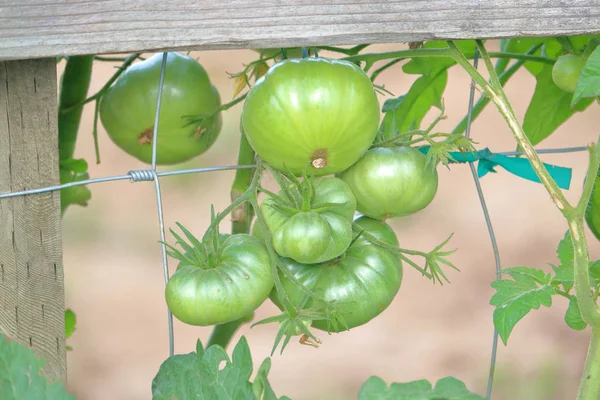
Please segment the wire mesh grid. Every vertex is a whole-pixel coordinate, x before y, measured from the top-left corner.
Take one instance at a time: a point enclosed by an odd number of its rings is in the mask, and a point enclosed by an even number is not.
[[[164,216],[159,178],[177,175],[254,168],[256,165],[234,165],[197,168],[158,172],[156,166],[158,127],[168,52],[163,52],[153,131],[151,168],[144,170],[132,170],[123,175],[110,176],[78,181],[65,184],[0,194],[0,199],[51,192],[75,186],[122,180],[128,180],[132,183],[143,181],[154,181],[157,206],[157,211],[161,244],[162,263],[165,285],[169,282],[168,262],[165,239]],[[481,206],[493,250],[495,270],[495,279],[501,279],[501,266],[500,255],[492,223],[480,181],[474,162],[468,162]],[[494,329],[486,395],[486,399],[491,399],[498,344],[498,331]],[[467,122],[465,135],[468,139],[471,133],[472,115],[476,87],[475,82],[471,81],[468,104]],[[535,150],[540,154],[554,154],[587,151],[587,146]],[[174,343],[173,316],[168,309],[167,320],[169,339],[169,356],[174,355]],[[508,151],[495,153],[507,156],[515,156],[525,154],[520,151]],[[478,68],[479,53],[477,49],[473,61],[473,67]]]

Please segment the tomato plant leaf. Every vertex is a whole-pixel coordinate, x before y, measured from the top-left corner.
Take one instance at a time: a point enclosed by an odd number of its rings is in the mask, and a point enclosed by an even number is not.
[[[582,330],[586,328],[587,324],[583,321],[578,304],[577,298],[574,296],[570,297],[569,305],[565,314],[564,318],[567,325],[571,328],[575,330]]]
[[[235,347],[232,354],[232,361],[241,371],[243,376],[248,380],[252,373],[253,367],[250,349],[247,342],[246,338],[242,336]]]
[[[394,99],[390,99],[385,102],[382,109],[385,113],[384,120],[382,124],[386,130],[392,132],[392,136],[380,136],[383,140],[388,139],[398,133],[414,129],[418,129],[423,119],[429,110],[434,106],[441,109],[441,103],[442,95],[446,87],[447,77],[446,69],[439,69],[430,74],[422,76],[415,81],[407,93]]]
[[[420,380],[407,383],[392,383],[388,389],[386,382],[378,377],[372,376],[364,383],[359,392],[358,396],[358,400],[481,400],[484,398],[467,390],[464,383],[457,379],[452,377],[446,377],[440,380],[436,383],[435,388],[426,380]]]
[[[33,350],[17,342],[10,340],[3,335],[0,335],[0,393],[2,396],[2,400],[22,400],[26,399],[45,400],[75,400],[74,396],[69,394],[61,382],[56,382],[52,383],[44,376],[39,373],[45,363],[42,359],[37,358]]]
[[[230,360],[225,350],[220,345],[213,345],[204,350],[199,339],[196,348],[197,352],[175,355],[164,361],[152,382],[152,395],[154,400],[188,399],[211,400],[243,400],[254,398],[253,389],[254,384],[249,381],[252,370],[252,360],[249,347],[244,336],[237,343]],[[263,388],[267,386],[266,376],[264,372],[259,371],[258,378]],[[271,399],[268,397],[255,397],[261,399]]]
[[[422,75],[412,85],[407,93],[394,99],[389,99],[384,103],[382,110],[385,114],[378,136],[379,141],[388,139],[400,133],[419,128],[423,119],[433,106],[442,110],[442,98],[447,82],[447,69],[456,64],[453,59],[442,57],[420,57],[414,58],[403,66],[404,73]],[[455,42],[462,52],[467,54],[475,52],[475,41],[469,40],[463,40]],[[448,44],[444,41],[431,41],[424,44],[423,48],[446,48]]]
[[[70,338],[76,329],[76,316],[74,312],[70,309],[65,310],[65,337],[66,339]]]
[[[557,255],[560,262],[559,266],[551,265],[555,274],[552,280],[551,284],[555,286],[559,285],[563,286],[564,291],[568,292],[573,288],[574,282],[574,255],[572,241],[569,231],[567,231],[557,247]],[[592,287],[597,287],[600,283],[600,260],[590,262],[589,267],[590,278]]]
[[[555,38],[549,37],[543,37],[539,38],[518,38],[501,41],[501,52],[518,53],[526,54],[531,48],[540,44],[543,45],[532,54],[540,56],[542,55],[553,58],[557,57],[560,53],[562,48],[559,42]],[[538,62],[528,61],[523,64],[524,66],[532,75],[536,76],[544,69],[544,64]]]
[[[592,53],[587,60],[580,74],[571,103],[571,108],[582,99],[585,98],[596,97],[600,95],[600,47],[597,47]]]
[[[255,399],[262,400],[292,400],[287,397],[283,396],[280,398],[277,397],[268,380],[267,376],[270,371],[271,366],[271,362],[270,358],[266,358],[261,365],[258,370],[257,375],[252,387],[254,396]]]
[[[502,279],[494,282],[490,285],[496,290],[490,301],[491,305],[496,306],[493,316],[494,324],[504,344],[506,345],[508,338],[514,327],[519,321],[533,309],[539,309],[541,305],[550,307],[552,303],[552,295],[556,293],[555,289],[550,285],[551,279],[551,275],[541,270],[525,267],[514,267],[503,270],[503,273],[509,274],[512,279]]]
[[[593,101],[592,99],[583,99],[572,107],[571,104],[572,94],[564,91],[555,85],[552,79],[552,65],[545,65],[542,69],[536,76],[537,81],[535,90],[526,112],[523,122],[523,129],[533,145],[540,143],[549,136],[560,126],[565,122],[576,112],[584,111]]]

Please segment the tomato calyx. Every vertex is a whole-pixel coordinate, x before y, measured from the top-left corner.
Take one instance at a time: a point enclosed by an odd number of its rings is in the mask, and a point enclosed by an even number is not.
[[[177,226],[181,229],[187,239],[187,241],[171,229],[170,232],[176,240],[176,244],[180,245],[184,252],[167,243],[163,243],[171,250],[166,253],[180,262],[178,269],[181,267],[192,267],[206,269],[211,269],[216,268],[220,261],[219,256],[219,250],[221,242],[230,235],[217,233],[216,238],[214,235],[207,241],[200,242],[191,232],[184,227],[181,223],[177,222]]]

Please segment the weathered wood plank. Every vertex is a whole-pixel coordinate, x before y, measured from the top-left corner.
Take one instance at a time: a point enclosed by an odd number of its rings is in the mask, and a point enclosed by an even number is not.
[[[48,361],[45,372],[51,379],[64,379],[66,375],[66,361],[64,331],[64,311],[65,307],[60,218],[60,192],[53,192],[5,199],[0,199],[0,333],[31,347]],[[0,193],[29,189],[59,184],[58,155],[56,64],[54,59],[0,62]]]
[[[241,48],[400,42],[439,39],[493,38],[524,36],[549,36],[600,33],[600,0],[294,0],[95,0],[0,0],[0,59],[19,59],[62,55],[93,54],[142,51]]]

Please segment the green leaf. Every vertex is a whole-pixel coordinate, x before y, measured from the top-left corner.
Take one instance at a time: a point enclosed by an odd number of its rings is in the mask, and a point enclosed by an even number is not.
[[[19,343],[9,340],[0,334],[0,393],[2,400],[75,400],[74,396],[70,395],[64,387],[61,382],[50,383],[45,376],[40,375],[40,370],[45,364],[43,360],[37,358],[33,351]]]
[[[452,377],[448,377],[441,379],[436,383],[435,388],[426,380],[420,380],[407,383],[392,383],[389,388],[380,377],[372,376],[364,383],[359,392],[358,396],[358,400],[482,400],[482,397],[469,391],[463,383],[457,379]]]
[[[77,174],[82,174],[88,172],[88,164],[85,159],[76,159],[71,158],[67,159],[58,161],[61,168],[70,170]]]
[[[552,285],[563,285],[564,291],[568,292],[574,287],[574,255],[572,241],[569,231],[567,231],[557,247],[557,255],[560,262],[559,266],[552,265],[555,275],[552,279]],[[600,282],[600,260],[589,263],[589,268],[590,278],[592,287],[597,287]]]
[[[70,338],[76,329],[76,316],[74,312],[70,309],[65,310],[65,337],[66,339]]]
[[[389,99],[384,103],[382,110],[385,114],[378,137],[383,140],[393,137],[400,133],[419,128],[423,119],[432,107],[442,108],[442,97],[447,81],[447,69],[456,64],[452,59],[443,57],[426,57],[413,59],[403,66],[403,71],[408,74],[423,75],[417,79],[406,94],[393,99]],[[457,41],[458,46],[464,53],[475,52],[475,42],[470,40],[466,41]],[[432,41],[424,44],[424,48],[444,48],[448,45],[443,41]]]
[[[270,358],[266,358],[263,362],[259,368],[255,381],[253,383],[252,388],[255,399],[262,400],[292,400],[285,396],[278,398],[272,388],[267,378],[267,376],[270,371],[271,366],[271,362]]]
[[[587,324],[583,321],[578,304],[577,298],[574,296],[570,297],[569,305],[565,314],[565,321],[567,325],[571,328],[575,330],[582,330],[586,328]]]
[[[87,206],[88,202],[91,198],[91,191],[83,185],[65,188],[60,190],[61,210],[62,215],[70,205],[74,205]],[[70,169],[61,167],[59,172],[60,174],[60,183],[65,184],[89,179],[89,176],[87,172],[75,172]]]
[[[152,382],[152,388],[153,400],[193,399],[202,400],[245,400],[249,399],[270,400],[277,400],[277,397],[267,397],[266,393],[274,395],[266,377],[269,368],[261,366],[254,384],[249,381],[252,370],[252,360],[246,337],[242,337],[237,344],[230,360],[224,349],[218,345],[214,345],[204,350],[199,339],[197,343],[196,352],[180,355],[175,355],[164,361]],[[260,396],[265,393],[263,397],[254,396],[259,385]],[[270,364],[270,360],[266,359],[263,365]]]
[[[552,295],[556,293],[555,289],[550,285],[551,279],[550,275],[541,270],[525,267],[514,267],[502,271],[510,275],[512,279],[504,279],[493,282],[491,286],[497,291],[490,300],[491,305],[496,306],[493,316],[494,324],[504,344],[506,345],[508,338],[514,327],[519,321],[533,309],[538,309],[542,305],[550,307],[552,303]]]
[[[571,107],[571,100],[573,95],[562,90],[555,85],[552,79],[552,65],[545,65],[542,69],[536,76],[537,81],[535,90],[525,115],[523,123],[523,129],[533,145],[540,143],[549,136],[560,126],[565,122],[576,112],[580,112],[586,109],[593,101],[592,99],[584,99],[579,102],[573,107]]]
[[[532,55],[543,55],[548,57],[555,58],[560,54],[562,48],[559,42],[555,38],[547,37],[543,38],[518,38],[507,40],[501,42],[501,51],[505,52],[525,54],[533,47],[541,43],[543,46]],[[524,67],[533,75],[536,76],[544,69],[544,64],[537,62],[528,61],[524,63]]]
[[[441,108],[441,98],[447,82],[447,71],[443,69],[429,75],[424,75],[417,79],[406,94],[394,99],[390,99],[385,102],[382,109],[385,113],[379,136],[381,140],[388,139],[400,133],[419,128],[423,119],[432,107]]]
[[[584,98],[596,97],[600,95],[600,47],[597,47],[592,53],[587,60],[582,70],[577,83],[575,91],[572,98],[571,107]]]

